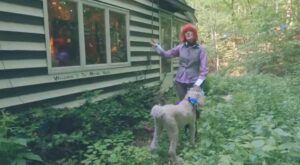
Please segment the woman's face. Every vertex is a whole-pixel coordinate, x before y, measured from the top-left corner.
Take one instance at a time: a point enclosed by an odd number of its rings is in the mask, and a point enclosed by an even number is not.
[[[193,42],[194,40],[194,35],[192,31],[188,31],[184,34],[186,39],[188,42]]]

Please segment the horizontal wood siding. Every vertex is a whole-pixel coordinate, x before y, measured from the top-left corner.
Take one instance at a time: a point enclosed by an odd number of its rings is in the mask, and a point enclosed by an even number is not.
[[[66,102],[60,103],[56,103],[54,107],[56,108],[71,107],[77,107],[85,103],[87,101],[84,99],[71,99],[71,100]],[[110,90],[110,92],[104,93],[101,94],[101,95],[94,97],[91,101],[93,102],[102,100],[108,97],[110,97],[123,93],[127,92],[126,91],[126,89],[119,89],[114,91]],[[147,87],[151,87],[157,85],[159,85],[159,82],[157,81],[152,81],[154,82],[150,82],[143,84]]]
[[[157,4],[153,4],[147,0],[94,0],[94,1],[121,8],[129,11],[129,37],[131,58],[130,56],[131,65],[126,67],[118,68],[93,70],[70,73],[52,74],[48,73],[44,22],[43,5],[42,0],[1,0],[0,3],[0,108],[10,108],[38,103],[53,103],[53,106],[59,107],[68,106],[77,106],[82,104],[85,100],[75,100],[76,97],[88,91],[99,90],[105,89],[105,93],[94,99],[95,101],[110,97],[125,90],[117,88],[124,83],[135,81],[141,81],[150,86],[158,84],[159,80],[159,58],[149,45],[150,38],[158,39],[159,33],[159,14]]]

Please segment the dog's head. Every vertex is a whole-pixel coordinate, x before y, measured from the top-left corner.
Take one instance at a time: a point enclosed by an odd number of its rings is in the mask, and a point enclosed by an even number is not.
[[[199,105],[204,105],[204,95],[202,91],[199,87],[195,86],[193,86],[193,87],[189,89],[185,97],[185,99],[191,98],[196,99]]]

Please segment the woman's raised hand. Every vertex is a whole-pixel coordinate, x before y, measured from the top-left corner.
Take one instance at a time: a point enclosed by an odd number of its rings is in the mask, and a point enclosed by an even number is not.
[[[152,47],[157,47],[157,41],[156,43],[154,39],[152,39],[151,38],[150,43]]]

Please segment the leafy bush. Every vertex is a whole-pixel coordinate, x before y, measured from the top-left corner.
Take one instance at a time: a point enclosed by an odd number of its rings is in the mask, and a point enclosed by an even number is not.
[[[249,75],[238,78],[224,78],[222,82],[217,74],[210,77],[210,83],[214,84],[208,93],[207,102],[207,106],[201,115],[200,132],[200,143],[197,144],[196,149],[191,151],[185,148],[181,153],[181,157],[185,160],[183,164],[250,164],[284,164],[295,165],[300,163],[300,138],[299,133],[300,127],[300,123],[298,119],[300,115],[299,93],[293,93],[295,86],[290,86],[287,80],[277,77],[269,75]],[[224,91],[227,91],[226,95],[231,95],[232,99],[227,101],[222,98]]]
[[[87,147],[87,151],[85,153],[85,159],[81,161],[81,163],[86,165],[107,164],[120,164],[125,165],[129,164],[138,165],[142,163],[142,164],[149,163],[150,154],[146,148],[141,148],[131,145],[133,142],[133,136],[131,132],[125,131],[118,135],[115,135],[107,139],[101,139],[92,145]]]
[[[96,142],[104,144],[102,139],[114,138],[113,135],[118,134],[127,129],[135,134],[131,139],[139,138],[134,136],[146,136],[137,132],[143,131],[144,123],[145,121],[149,121],[149,112],[155,101],[156,96],[159,95],[159,88],[157,87],[146,88],[140,84],[130,84],[124,84],[124,88],[129,90],[125,94],[106,99],[95,103],[88,102],[84,105],[77,108],[67,109],[38,108],[16,114],[16,118],[9,127],[15,127],[14,131],[11,131],[11,137],[22,137],[29,139],[28,146],[24,146],[24,148],[29,148],[40,155],[46,163],[55,164],[56,162],[68,164],[77,164],[86,157],[88,146],[93,146]]]
[[[300,163],[300,124],[299,120],[300,112],[300,91],[297,80],[291,81],[291,77],[282,78],[271,75],[248,75],[241,77],[226,77],[216,74],[211,74],[207,80],[206,92],[207,96],[205,105],[198,123],[199,139],[194,147],[189,147],[185,136],[181,137],[181,143],[178,150],[180,164],[187,165],[213,165],[218,164],[223,165],[232,164],[237,165],[241,164],[250,165],[254,164],[295,165]],[[5,153],[9,147],[0,147],[0,154],[4,162],[19,160],[20,156],[28,153],[38,153],[46,164],[112,164],[123,165],[132,164],[159,165],[168,163],[167,155],[168,145],[168,140],[162,140],[156,154],[150,154],[148,147],[151,136],[144,133],[143,124],[152,124],[149,113],[152,105],[156,103],[159,93],[157,88],[146,88],[133,84],[125,94],[94,103],[88,102],[79,108],[69,109],[36,109],[26,112],[13,115],[9,118],[1,118],[2,125],[6,128],[0,139],[6,143],[14,151]],[[167,102],[173,103],[176,99],[173,88],[162,97],[167,97]],[[31,156],[27,157],[21,156],[24,160],[32,159],[40,161],[39,157]],[[32,164],[42,164],[37,161],[28,161]],[[166,134],[160,139],[167,139]],[[230,96],[227,100],[223,96]]]
[[[14,137],[10,135],[14,130],[15,128],[10,126],[15,122],[16,117],[2,111],[1,115],[0,140],[0,161],[2,164],[23,165],[30,161],[42,161],[40,157],[29,150],[27,146],[28,139],[23,138],[19,137]]]

